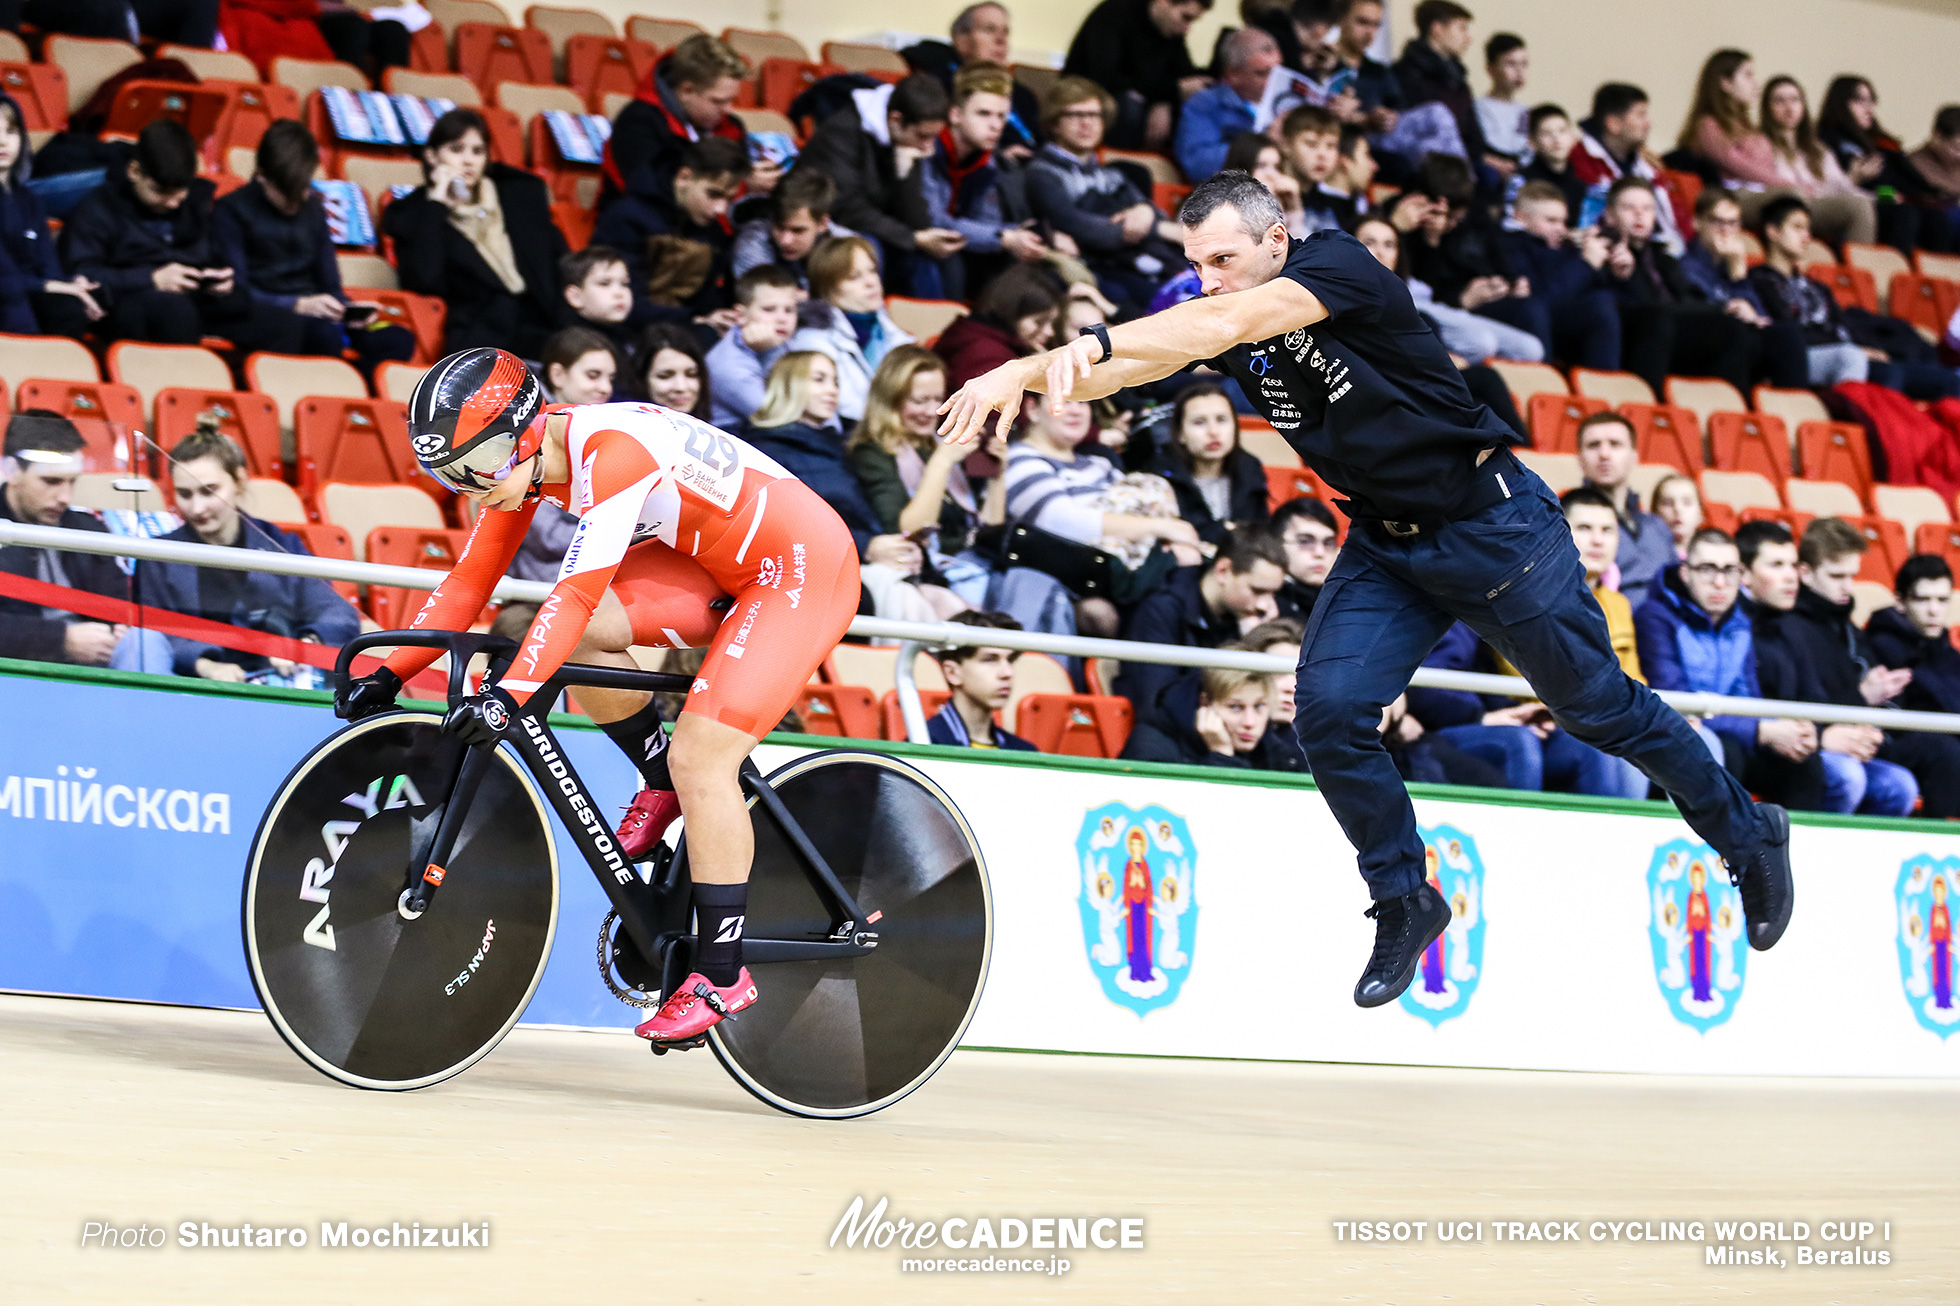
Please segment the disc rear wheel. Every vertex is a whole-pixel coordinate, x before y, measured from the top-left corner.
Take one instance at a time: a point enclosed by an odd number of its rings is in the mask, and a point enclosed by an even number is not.
[[[950,1055],[972,1018],[986,975],[991,945],[991,897],[981,850],[960,813],[933,780],[895,757],[839,751],[798,758],[769,777],[770,784],[865,915],[854,926],[879,936],[874,951],[846,959],[770,963],[752,967],[760,995],[755,1005],[710,1030],[710,1045],[730,1073],[761,1100],[793,1114],[821,1117],[860,1116],[891,1104],[922,1084]],[[747,939],[825,939],[833,923],[801,860],[770,816],[751,800],[757,850],[748,894]]]

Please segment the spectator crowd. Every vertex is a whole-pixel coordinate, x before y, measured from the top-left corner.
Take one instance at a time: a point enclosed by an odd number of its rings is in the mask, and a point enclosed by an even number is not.
[[[903,50],[909,76],[822,76],[799,99],[808,136],[787,160],[748,130],[734,104],[757,70],[719,38],[695,34],[661,57],[611,125],[590,241],[571,247],[540,176],[494,159],[491,124],[468,106],[441,114],[420,150],[421,182],[388,202],[379,224],[404,289],[443,301],[445,350],[495,344],[530,360],[554,401],[649,400],[704,417],[766,452],[830,501],[859,543],[867,613],[1297,657],[1344,535],[1338,506],[1307,495],[1275,503],[1235,385],[1204,366],[1094,404],[1028,401],[1009,436],[954,450],[934,437],[944,397],[991,367],[1194,295],[1169,188],[1141,150],[1194,184],[1225,168],[1247,171],[1274,191],[1295,239],[1355,237],[1402,280],[1472,388],[1525,442],[1524,423],[1492,359],[1633,372],[1659,392],[1670,373],[1820,391],[1860,382],[1925,402],[1960,397],[1953,357],[1894,319],[1848,307],[1806,273],[1813,241],[1960,253],[1960,104],[1942,109],[1918,149],[1885,132],[1869,79],[1838,76],[1819,97],[1732,48],[1708,57],[1672,148],[1660,155],[1648,95],[1630,82],[1600,85],[1583,115],[1531,99],[1529,42],[1513,32],[1484,34],[1484,95],[1472,84],[1475,14],[1453,0],[1422,0],[1398,59],[1377,60],[1381,0],[1249,0],[1206,58],[1187,39],[1212,0],[1101,0],[1039,92],[1009,62],[1011,12],[990,0],[960,10],[947,37]],[[30,145],[20,104],[0,93],[0,330],[345,357],[364,371],[412,356],[416,341],[349,301],[315,179],[321,148],[301,122],[276,122],[259,142],[252,181],[220,196],[186,127],[160,118],[130,141]],[[1827,704],[1960,711],[1960,661],[1945,628],[1953,575],[1940,557],[1915,555],[1896,575],[1897,605],[1854,625],[1850,590],[1869,542],[1846,521],[1706,525],[1692,479],[1635,491],[1635,425],[1601,412],[1576,437],[1586,484],[1565,494],[1566,517],[1625,672],[1656,687]],[[1712,753],[1758,794],[1811,810],[1960,816],[1960,739],[1939,735],[1717,714],[1694,723]],[[1383,708],[1382,742],[1411,779],[1644,799],[1646,777],[1570,738],[1538,703],[1422,688]],[[1302,772],[1289,677],[1126,664],[1107,687],[1134,711],[1126,757]],[[174,565],[125,570],[84,555],[8,547],[0,571],[304,640],[342,642],[360,617],[329,585]],[[262,54],[311,44],[371,71],[407,60],[403,22],[347,12],[300,18],[270,4],[28,4],[19,16],[47,31],[147,35]],[[302,667],[0,597],[0,656],[304,684]],[[177,539],[302,551],[299,540],[240,509],[245,461],[225,436],[204,430],[168,450]],[[100,530],[70,503],[86,442],[60,414],[23,411],[8,423],[0,518]],[[929,726],[939,743],[1024,749],[997,719],[1013,682],[1013,654],[984,646],[940,655],[950,698]],[[570,518],[542,512],[513,572],[548,577],[570,536]],[[890,312],[888,296],[958,301],[963,315],[920,341]],[[1438,669],[1508,670],[1461,625],[1430,656]],[[1100,686],[1096,665],[1071,663],[1078,687]]]

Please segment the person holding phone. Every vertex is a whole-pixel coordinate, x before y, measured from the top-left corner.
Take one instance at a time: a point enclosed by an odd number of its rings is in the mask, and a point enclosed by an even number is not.
[[[95,285],[91,295],[105,312],[95,329],[108,340],[127,339],[170,344],[196,344],[205,335],[215,335],[252,349],[278,348],[280,325],[273,310],[245,293],[215,235],[215,187],[197,173],[198,148],[187,130],[175,120],[159,119],[146,126],[133,145],[108,145],[112,160],[103,184],[69,213],[61,238],[61,261],[77,278]]]
[[[268,335],[253,347],[279,353],[334,356],[352,346],[365,373],[384,360],[407,361],[415,351],[414,334],[401,326],[375,322],[375,305],[347,303],[322,201],[310,184],[319,164],[318,146],[302,123],[285,119],[271,124],[258,145],[254,181],[219,200],[214,211],[214,236],[226,265],[203,270],[201,289],[237,286],[260,308]]]

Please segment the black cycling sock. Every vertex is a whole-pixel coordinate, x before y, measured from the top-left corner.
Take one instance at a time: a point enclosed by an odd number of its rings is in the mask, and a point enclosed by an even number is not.
[[[692,886],[697,923],[694,969],[717,987],[728,987],[736,982],[742,967],[742,935],[745,922],[747,884],[710,884],[697,882]]]
[[[643,776],[647,788],[672,791],[674,786],[669,770],[667,752],[669,740],[663,726],[657,700],[651,698],[642,710],[620,721],[601,724],[600,728],[626,754]]]

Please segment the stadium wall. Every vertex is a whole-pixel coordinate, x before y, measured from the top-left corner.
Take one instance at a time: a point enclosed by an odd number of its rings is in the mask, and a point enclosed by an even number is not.
[[[1960,1076],[1950,902],[1960,886],[1960,834],[1944,823],[1803,817],[1794,835],[1799,885],[1796,925],[1772,954],[1752,954],[1739,937],[1739,907],[1711,853],[1662,805],[1421,789],[1415,803],[1438,885],[1457,910],[1453,927],[1393,1009],[1360,1012],[1348,997],[1373,936],[1349,846],[1310,784],[1290,777],[1054,759],[951,755],[904,745],[877,745],[905,755],[945,786],[977,831],[994,881],[997,952],[969,1045],[1074,1052],[1681,1073]],[[231,1007],[255,1007],[238,937],[240,875],[260,812],[293,763],[335,725],[319,695],[0,662],[0,989]],[[635,1017],[604,994],[592,963],[592,936],[607,904],[561,833],[561,923],[555,954],[525,1019],[554,1025],[625,1026]],[[635,781],[624,759],[595,730],[565,729],[562,742],[596,794],[624,796]],[[805,750],[780,735],[757,755],[767,771]]]
[[[1671,149],[1703,58],[1717,48],[1734,45],[1754,53],[1762,77],[1784,72],[1797,76],[1810,92],[1814,111],[1830,78],[1846,72],[1868,75],[1880,89],[1880,120],[1914,147],[1924,139],[1936,108],[1960,99],[1951,53],[1960,47],[1960,10],[1948,0],[1745,0],[1647,0],[1632,6],[1612,0],[1464,0],[1474,14],[1478,50],[1471,60],[1473,85],[1485,90],[1480,43],[1495,31],[1512,30],[1527,38],[1532,50],[1531,102],[1557,101],[1576,114],[1586,112],[1594,86],[1612,79],[1642,84],[1653,98],[1656,141]],[[689,18],[716,32],[729,25],[786,31],[802,40],[815,56],[825,40],[856,40],[887,31],[941,36],[963,0],[924,10],[910,0],[838,0],[820,5],[798,0],[728,0],[706,15],[698,6],[654,0],[586,0],[621,25],[634,13]],[[1057,5],[1013,4],[1016,55],[1035,61],[1041,52],[1064,53],[1090,4],[1082,0]],[[1201,63],[1208,57],[1221,27],[1238,23],[1235,0],[1219,0],[1191,34],[1190,47]],[[1390,0],[1390,15],[1397,53],[1412,30],[1413,0]],[[522,14],[517,0],[502,0],[508,10]]]

